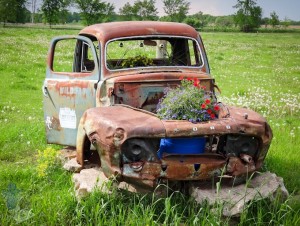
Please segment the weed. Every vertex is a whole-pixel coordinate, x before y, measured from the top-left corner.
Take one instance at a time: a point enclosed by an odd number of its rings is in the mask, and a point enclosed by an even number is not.
[[[38,150],[37,161],[37,172],[39,177],[43,177],[50,173],[51,173],[51,167],[52,169],[54,165],[58,163],[57,152],[54,148],[50,147],[47,147],[46,149],[42,151]]]

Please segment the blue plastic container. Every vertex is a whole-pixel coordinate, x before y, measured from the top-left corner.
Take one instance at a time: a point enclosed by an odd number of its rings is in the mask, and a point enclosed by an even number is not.
[[[160,148],[158,153],[158,157],[161,158],[163,155],[163,153],[174,154],[200,154],[204,152],[205,151],[205,147],[206,139],[202,137],[201,138],[197,137],[198,138],[162,138],[160,142]]]

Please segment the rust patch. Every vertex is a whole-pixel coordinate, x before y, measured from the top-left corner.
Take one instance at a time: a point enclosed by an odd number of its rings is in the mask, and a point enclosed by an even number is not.
[[[236,157],[232,157],[228,159],[230,160],[229,161],[227,167],[227,172],[234,176],[237,176],[253,172],[257,169],[256,168],[254,162],[255,161],[249,162],[251,163],[243,162],[241,158]]]

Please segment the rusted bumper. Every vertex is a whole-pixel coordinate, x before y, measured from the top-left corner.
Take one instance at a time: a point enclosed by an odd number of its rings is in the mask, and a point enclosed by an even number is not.
[[[162,158],[161,162],[153,162],[155,163],[147,162],[141,162],[125,164],[123,165],[122,176],[125,180],[130,181],[135,180],[140,184],[152,187],[155,187],[158,183],[160,179],[165,179],[177,181],[198,180],[204,180],[221,175],[222,171],[226,165],[226,160],[223,156],[217,155],[202,154],[200,155],[168,155]]]

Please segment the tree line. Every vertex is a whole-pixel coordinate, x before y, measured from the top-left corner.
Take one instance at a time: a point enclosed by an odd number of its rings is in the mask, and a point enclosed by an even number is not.
[[[86,25],[97,23],[113,21],[142,20],[158,20],[165,21],[184,22],[198,29],[210,25],[222,27],[238,27],[240,31],[249,32],[255,31],[262,25],[271,25],[273,28],[280,24],[287,26],[293,22],[286,19],[282,22],[279,21],[279,17],[274,10],[270,15],[270,17],[262,18],[262,8],[256,4],[256,0],[238,0],[233,7],[237,10],[235,14],[228,16],[215,16],[204,14],[200,11],[194,15],[189,15],[190,3],[188,0],[161,0],[163,4],[164,16],[159,17],[157,8],[155,6],[156,0],[136,0],[132,3],[127,2],[122,7],[117,10],[113,4],[102,0],[42,0],[40,9],[37,6],[37,0],[0,0],[0,19],[4,27],[6,23],[48,23],[50,26],[54,24],[74,23],[82,23]],[[296,24],[300,22],[294,22]]]

